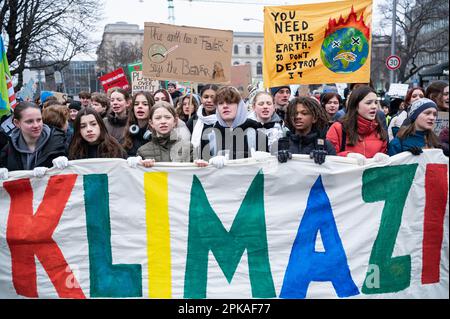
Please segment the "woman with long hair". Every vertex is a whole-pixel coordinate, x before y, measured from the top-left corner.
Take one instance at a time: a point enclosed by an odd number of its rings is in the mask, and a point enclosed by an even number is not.
[[[108,92],[110,100],[111,108],[107,115],[103,120],[108,131],[110,135],[114,137],[120,143],[123,141],[124,133],[127,120],[128,109],[130,105],[131,101],[129,93],[125,90],[120,88],[113,88]]]

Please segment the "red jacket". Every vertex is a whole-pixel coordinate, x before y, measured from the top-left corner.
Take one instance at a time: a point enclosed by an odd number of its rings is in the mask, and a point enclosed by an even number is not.
[[[332,143],[336,150],[337,155],[346,157],[350,153],[359,153],[363,155],[367,158],[372,158],[377,152],[386,153],[387,147],[387,140],[381,140],[376,130],[379,124],[374,120],[370,121],[359,116],[358,117],[358,132],[359,138],[355,146],[347,145],[349,144],[348,135],[347,133],[345,150],[341,152],[342,134],[342,124],[339,122],[335,122],[329,129],[327,133],[326,139]]]

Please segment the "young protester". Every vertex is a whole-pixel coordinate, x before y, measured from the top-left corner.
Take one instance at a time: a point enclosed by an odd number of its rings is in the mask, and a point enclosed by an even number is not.
[[[394,115],[391,119],[388,128],[389,141],[392,141],[398,132],[404,121],[407,117],[407,112],[412,103],[424,97],[425,93],[424,89],[420,87],[409,89],[405,97],[404,101],[400,98],[395,98],[390,101],[391,111]]]
[[[73,135],[73,124],[76,118],[77,114],[81,109],[81,103],[78,101],[71,101],[68,106],[69,112],[69,130]]]
[[[167,90],[163,89],[159,89],[155,91],[153,95],[155,102],[164,101],[169,102],[173,107],[173,101],[171,96]]]
[[[382,120],[377,116],[378,106],[378,100],[375,92],[370,86],[361,86],[352,91],[348,102],[347,111],[342,120],[334,123],[328,131],[326,137],[333,145],[336,151],[337,155],[351,157],[357,159],[359,165],[364,165],[366,158],[372,158],[376,156],[375,160],[382,162],[389,160],[386,154],[387,148],[387,133],[383,126]]]
[[[177,124],[177,116],[174,108],[167,102],[161,101],[156,103],[151,109],[149,116],[149,123],[152,129],[152,139],[137,150],[137,157],[130,157],[127,161],[131,167],[135,167],[139,164],[145,167],[152,167],[157,162],[193,162],[193,150],[191,143],[180,138],[177,134],[175,128]],[[201,159],[194,162],[198,166],[206,166],[209,164]]]
[[[193,118],[194,121],[197,117],[196,113],[199,105],[198,104],[197,99],[193,96],[195,95],[186,94],[178,99],[178,104],[176,110],[179,119],[180,119],[186,123],[191,117],[195,117]]]
[[[96,158],[127,158],[127,155],[125,151],[115,138],[109,134],[103,120],[98,113],[90,106],[79,111],[74,123],[74,135],[69,150],[69,160]]]
[[[65,146],[65,136],[64,132],[56,128],[50,127],[43,123],[41,110],[38,105],[30,102],[21,102],[14,108],[13,121],[16,127],[10,134],[8,143],[1,152],[0,157],[0,167],[3,167],[1,175],[5,177],[8,171],[21,170],[33,170],[34,176],[41,177],[45,174],[46,170],[53,165],[52,161],[57,157],[66,155]]]
[[[170,82],[169,84],[168,82],[167,90],[171,97],[175,105],[176,104],[177,104],[179,98],[183,95],[178,89],[177,91],[177,86],[175,82]]]
[[[266,137],[267,141],[268,149],[267,151],[272,153],[272,145],[276,145],[276,143],[279,139],[285,135],[283,127],[283,121],[275,111],[275,107],[273,101],[273,97],[267,92],[262,91],[256,94],[253,100],[252,106],[253,110],[252,112],[248,114],[248,118],[256,121],[260,124],[261,128],[258,128],[258,132],[262,132]],[[260,143],[259,138],[257,138],[257,143]],[[257,147],[261,150],[263,147]]]
[[[308,154],[318,164],[324,164],[326,155],[337,155],[333,145],[325,137],[329,118],[325,110],[314,97],[297,97],[289,102],[286,114],[286,125],[289,130],[286,137],[282,138],[278,141],[278,160],[285,163],[291,156],[291,154]]]
[[[330,126],[334,121],[334,118],[339,109],[342,102],[342,99],[338,93],[323,93],[321,96],[320,101],[321,105],[325,110],[328,118],[328,122]]]
[[[438,104],[439,111],[448,112],[449,112],[449,86],[447,83],[447,86],[445,86],[438,96],[437,101],[438,101],[437,106]]]
[[[425,91],[425,97],[434,101],[440,110],[443,111],[442,106],[439,100],[439,96],[441,95],[443,91],[449,84],[448,82],[440,80],[436,80],[438,81],[434,81],[428,85]]]
[[[42,117],[43,123],[48,125],[49,127],[53,127],[58,129],[64,132],[66,141],[65,142],[65,147],[67,152],[73,136],[73,131],[69,129],[69,115],[70,117],[69,109],[64,105],[53,105],[46,108],[42,111]]]
[[[440,144],[439,139],[433,131],[433,127],[437,116],[437,105],[432,100],[425,98],[414,101],[409,110],[408,116],[398,134],[389,144],[389,155],[392,156],[405,151],[408,151],[415,155],[419,155],[422,151],[423,148],[440,148]]]
[[[228,159],[236,159],[252,157],[252,152],[268,150],[265,148],[260,150],[256,138],[256,133],[260,125],[254,120],[247,118],[247,110],[245,104],[238,91],[233,87],[227,86],[219,89],[216,96],[217,108],[217,121],[214,125],[212,131],[208,136],[211,153],[210,163],[218,167],[222,167],[228,154]]]
[[[102,93],[94,92],[91,96],[91,107],[95,109],[99,114],[103,119],[107,114],[109,110],[110,106],[110,102],[106,94]]]
[[[449,127],[445,127],[441,132],[439,135],[439,139],[441,146],[442,149],[444,153],[444,155],[449,156]]]
[[[80,91],[78,96],[81,103],[82,107],[86,107],[90,106],[91,100],[91,93],[90,93],[86,91]]]
[[[111,110],[103,120],[108,131],[110,135],[114,137],[119,143],[123,143],[124,132],[128,117],[127,116],[128,109],[130,105],[131,101],[129,94],[127,91],[120,88],[115,88],[109,91],[110,96]]]
[[[200,92],[201,104],[196,113],[197,118],[195,121],[193,116],[186,124],[192,135],[191,140],[196,158],[200,158],[206,160],[210,160],[210,151],[208,143],[209,143],[207,136],[210,132],[212,127],[217,121],[216,112],[216,106],[215,99],[218,88],[215,84],[208,84],[203,86]]]
[[[127,123],[125,129],[124,141],[122,145],[127,152],[129,156],[136,156],[137,150],[151,139],[151,130],[149,129],[150,109],[155,103],[151,93],[144,91],[140,91],[135,93],[132,99],[132,108],[129,113]]]
[[[272,87],[270,90],[272,97],[273,95],[275,107],[275,111],[283,120],[285,117],[285,113],[289,100],[291,93],[290,87],[288,86],[280,86],[276,87]]]

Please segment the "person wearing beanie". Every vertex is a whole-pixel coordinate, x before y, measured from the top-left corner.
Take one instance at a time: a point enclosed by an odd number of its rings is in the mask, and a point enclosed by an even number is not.
[[[422,98],[412,103],[408,112],[408,116],[405,120],[397,135],[389,145],[388,155],[392,156],[405,151],[409,151],[414,155],[418,155],[422,153],[422,148],[440,148],[440,143],[438,138],[433,131],[433,127],[435,123],[438,109],[435,102],[426,98]]]
[[[291,93],[290,87],[286,85],[287,86],[282,86],[274,87],[270,88],[271,95],[273,96],[276,113],[280,116],[280,118],[284,120],[285,118],[285,114],[288,103],[289,105],[289,100]]]

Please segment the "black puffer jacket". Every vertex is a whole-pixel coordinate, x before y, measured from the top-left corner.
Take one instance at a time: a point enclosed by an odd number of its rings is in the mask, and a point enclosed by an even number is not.
[[[309,155],[313,150],[320,149],[317,141],[322,134],[320,134],[316,131],[311,131],[306,135],[302,136],[295,134],[290,133],[292,132],[287,132],[286,137],[280,138],[278,141],[278,150],[289,150],[290,153],[295,154],[305,154]],[[328,155],[336,155],[336,151],[330,141],[324,139],[325,141],[324,149],[327,151]]]
[[[65,148],[66,136],[62,130],[44,125],[42,133],[34,152],[28,151],[22,148],[23,143],[21,134],[18,128],[14,130],[9,138],[9,143],[2,149],[0,156],[0,167],[6,167],[9,171],[20,170],[31,170],[37,167],[53,167],[52,160],[60,156],[67,156]]]

